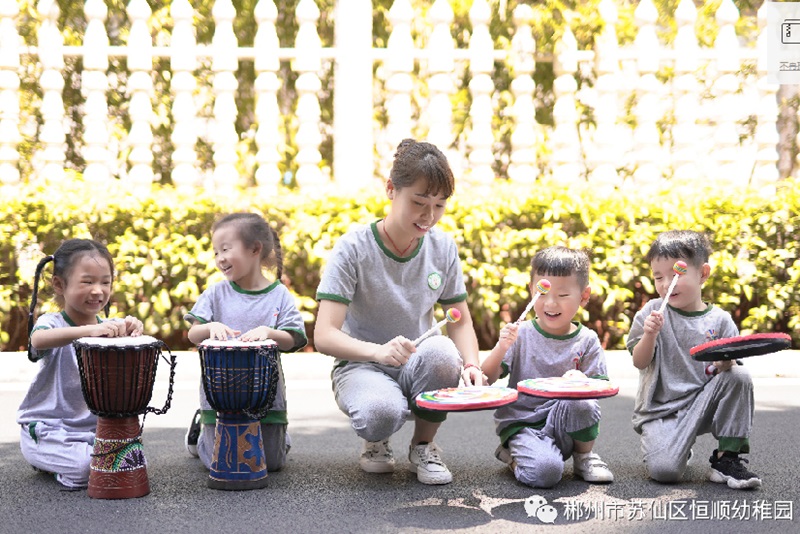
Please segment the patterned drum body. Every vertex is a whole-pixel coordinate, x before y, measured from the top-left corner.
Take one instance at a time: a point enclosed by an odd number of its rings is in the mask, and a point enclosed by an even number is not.
[[[134,498],[147,495],[150,491],[145,459],[141,439],[141,428],[138,415],[145,413],[152,395],[158,360],[163,344],[158,340],[148,336],[134,337],[104,338],[81,338],[73,342],[80,372],[82,392],[91,412],[98,416],[98,422],[90,469],[88,495],[93,498],[108,499]]]
[[[208,484],[212,489],[235,490],[256,489],[265,487],[267,482],[267,468],[263,446],[260,419],[266,415],[274,400],[279,380],[279,365],[277,344],[272,339],[259,342],[221,341],[207,340],[199,345],[203,387],[209,403],[217,412],[214,449]]]

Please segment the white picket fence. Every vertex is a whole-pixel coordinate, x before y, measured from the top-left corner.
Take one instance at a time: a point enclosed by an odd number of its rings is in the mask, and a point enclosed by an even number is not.
[[[7,188],[25,182],[64,180],[66,120],[63,98],[65,57],[82,56],[83,138],[76,141],[85,160],[84,180],[103,185],[116,178],[141,191],[153,184],[153,59],[168,57],[171,71],[171,181],[178,187],[191,190],[229,185],[239,163],[235,72],[241,59],[254,60],[256,74],[255,181],[262,190],[274,193],[283,179],[280,167],[286,142],[278,99],[281,61],[296,72],[296,180],[301,187],[366,185],[387,174],[394,148],[403,137],[425,138],[445,150],[457,175],[477,184],[497,179],[496,168],[506,168],[509,180],[528,184],[544,174],[566,183],[582,180],[616,187],[631,179],[636,184],[672,179],[724,179],[732,184],[767,183],[777,180],[777,86],[766,83],[766,9],[760,9],[758,44],[741,43],[733,28],[740,15],[732,0],[723,0],[715,14],[720,31],[712,48],[700,46],[694,27],[698,12],[692,0],[681,0],[674,15],[679,33],[670,47],[658,41],[657,12],[651,0],[641,0],[634,14],[639,29],[632,46],[620,46],[614,29],[619,12],[614,0],[603,0],[599,8],[605,27],[592,50],[581,50],[568,27],[551,57],[537,52],[531,29],[531,7],[522,4],[513,11],[514,34],[509,50],[497,50],[489,30],[491,11],[487,0],[475,0],[469,13],[472,29],[467,49],[457,49],[451,30],[453,11],[447,0],[435,0],[427,12],[428,35],[411,34],[416,14],[409,0],[396,0],[388,15],[392,30],[386,49],[372,48],[372,3],[368,0],[339,0],[335,18],[336,46],[323,49],[318,32],[319,9],[313,0],[300,0],[295,13],[299,28],[292,48],[280,48],[276,30],[277,10],[273,0],[259,0],[253,14],[237,14],[230,0],[216,0],[213,9],[215,28],[211,45],[197,44],[190,1],[174,0],[169,11],[175,25],[167,44],[154,43],[148,23],[152,12],[146,0],[131,0],[127,8],[130,30],[126,46],[110,46],[106,26],[107,8],[103,0],[86,0],[84,10],[87,23],[83,46],[65,46],[55,0],[40,0],[36,6],[42,17],[35,47],[22,42],[18,30],[19,7],[16,0],[0,0],[0,179]],[[120,140],[109,134],[109,58],[127,57],[130,131]],[[40,63],[41,124],[22,123],[20,112],[20,72],[28,57]],[[552,97],[554,127],[537,124],[534,70],[544,62],[552,62],[556,77]],[[457,91],[465,69],[469,72],[470,105],[465,133],[457,137],[451,98]],[[324,65],[335,63],[333,124],[322,123],[319,96]],[[501,106],[491,74],[498,64],[513,73],[513,104]],[[21,177],[19,145],[38,128],[41,147],[33,156],[32,174]],[[258,28],[253,47],[240,47],[233,29],[236,16],[254,17]],[[202,138],[213,146],[213,171],[202,172],[198,166],[197,141]],[[511,151],[499,152],[495,116],[512,124]],[[323,131],[333,136],[333,169],[321,165]],[[213,101],[213,117],[200,117],[198,100],[203,88]],[[211,87],[200,87],[196,72],[203,59],[210,64]],[[375,107],[385,109],[386,125],[375,125]],[[376,85],[385,89],[385,100],[374,95]],[[659,76],[663,68],[672,67],[672,76]],[[427,92],[414,91],[423,82]]]

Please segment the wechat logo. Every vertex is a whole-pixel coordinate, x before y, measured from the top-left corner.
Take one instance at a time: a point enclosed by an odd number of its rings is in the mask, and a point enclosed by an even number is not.
[[[539,495],[532,495],[524,501],[524,507],[528,517],[536,517],[540,522],[553,524],[558,514],[557,510],[553,506],[548,504],[547,500],[543,497]]]

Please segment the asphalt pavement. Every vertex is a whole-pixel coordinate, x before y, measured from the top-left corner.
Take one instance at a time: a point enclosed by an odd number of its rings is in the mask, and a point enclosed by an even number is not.
[[[124,500],[98,500],[89,498],[85,491],[63,492],[51,477],[33,472],[21,456],[15,412],[36,369],[22,353],[0,353],[0,533],[15,533],[32,530],[66,533],[120,532],[125,533],[274,531],[293,532],[592,532],[767,533],[800,532],[798,515],[800,468],[797,458],[800,428],[800,353],[788,351],[745,361],[755,379],[756,409],[749,467],[763,478],[763,488],[753,491],[738,491],[706,481],[708,458],[716,443],[709,435],[699,438],[684,481],[670,486],[647,480],[639,452],[639,441],[630,424],[637,373],[625,352],[608,352],[609,374],[620,386],[620,395],[600,401],[603,414],[596,451],[607,461],[617,480],[610,485],[591,485],[573,477],[571,461],[566,464],[563,480],[551,490],[531,489],[516,482],[507,467],[492,456],[498,442],[494,433],[491,411],[451,414],[436,436],[446,462],[454,475],[453,483],[443,486],[423,486],[407,468],[406,453],[413,425],[407,424],[391,439],[399,466],[393,474],[373,475],[362,472],[357,463],[360,441],[336,406],[328,379],[332,359],[311,352],[284,356],[292,446],[284,471],[270,474],[267,489],[231,493],[206,488],[207,473],[198,460],[189,456],[183,445],[185,429],[197,404],[199,365],[196,353],[179,353],[172,409],[167,414],[147,417],[143,438],[151,490],[147,497]],[[151,405],[161,407],[166,394],[166,372],[162,363]]]

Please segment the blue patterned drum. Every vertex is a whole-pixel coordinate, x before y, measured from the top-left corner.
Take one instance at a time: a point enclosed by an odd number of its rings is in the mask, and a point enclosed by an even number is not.
[[[217,413],[214,449],[208,484],[209,488],[227,490],[242,490],[264,488],[267,483],[267,468],[263,446],[260,420],[267,414],[275,398],[279,377],[278,347],[274,341],[244,342],[236,340],[206,340],[199,345],[203,388],[209,403]]]

